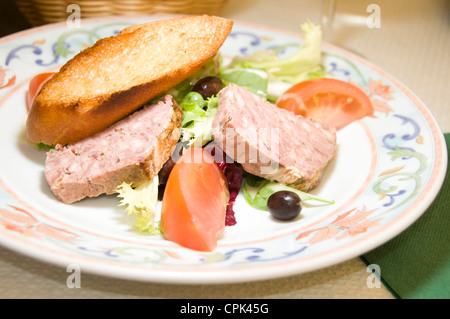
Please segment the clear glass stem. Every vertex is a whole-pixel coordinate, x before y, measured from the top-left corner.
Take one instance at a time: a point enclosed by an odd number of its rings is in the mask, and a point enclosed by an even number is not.
[[[321,20],[323,36],[324,41],[329,42],[331,42],[332,30],[336,6],[336,0],[322,0],[322,15]]]

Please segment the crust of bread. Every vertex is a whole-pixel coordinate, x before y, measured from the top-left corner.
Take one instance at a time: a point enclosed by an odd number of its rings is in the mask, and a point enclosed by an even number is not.
[[[197,71],[200,67],[217,53],[231,31],[234,22],[223,18],[204,15],[200,16],[189,16],[151,22],[126,28],[116,35],[99,40],[92,46],[80,52],[64,65],[49,81],[45,83],[35,99],[29,113],[26,125],[27,137],[31,142],[50,145],[74,143],[101,131],[135,111],[150,100],[160,95]]]

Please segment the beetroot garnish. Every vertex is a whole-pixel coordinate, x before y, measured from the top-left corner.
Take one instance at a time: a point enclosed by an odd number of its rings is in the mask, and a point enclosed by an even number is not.
[[[228,182],[229,192],[230,196],[229,201],[227,208],[225,222],[225,226],[231,226],[236,224],[235,213],[233,207],[235,201],[240,191],[244,174],[243,168],[228,157],[218,146],[218,145],[212,142],[205,146],[205,150],[214,158],[218,166],[223,172]]]

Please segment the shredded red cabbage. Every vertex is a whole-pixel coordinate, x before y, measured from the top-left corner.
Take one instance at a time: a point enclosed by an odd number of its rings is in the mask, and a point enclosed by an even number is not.
[[[228,184],[230,197],[226,212],[225,225],[227,226],[231,226],[236,224],[235,211],[234,213],[233,206],[235,201],[240,191],[242,184],[244,173],[242,166],[236,163],[225,154],[218,146],[218,145],[212,142],[204,147],[207,152],[214,158],[218,166],[223,172],[227,180]]]

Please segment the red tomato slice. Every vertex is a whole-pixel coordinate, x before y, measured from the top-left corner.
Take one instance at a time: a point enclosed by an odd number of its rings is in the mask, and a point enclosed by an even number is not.
[[[189,148],[180,158],[174,166],[168,178],[162,202],[161,225],[164,236],[168,239],[190,249],[202,251],[211,251],[216,248],[218,236],[225,227],[226,210],[229,198],[228,184],[224,175],[215,162],[212,156],[201,148]]]
[[[370,100],[366,93],[357,86],[347,82],[335,79],[325,78],[319,78],[304,81],[294,85],[281,95],[276,104],[278,107],[286,109],[300,115],[314,119],[320,119],[336,129],[340,129],[352,122],[373,114],[374,109]]]
[[[35,97],[42,87],[44,83],[48,81],[55,73],[56,72],[49,72],[47,73],[42,73],[35,76],[30,80],[27,95],[27,110],[29,111],[31,107],[33,101]]]

